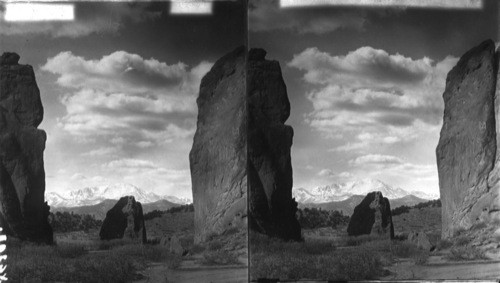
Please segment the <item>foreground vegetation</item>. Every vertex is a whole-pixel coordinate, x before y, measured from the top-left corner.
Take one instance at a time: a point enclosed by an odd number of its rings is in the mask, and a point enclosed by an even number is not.
[[[89,250],[87,246],[77,244],[39,245],[18,241],[14,239],[9,239],[7,245],[8,249],[7,270],[7,275],[10,281],[16,282],[37,281],[48,282],[128,282],[142,277],[137,272],[146,268],[147,262],[165,262],[170,268],[175,268],[179,265],[181,260],[180,256],[170,254],[162,246],[143,245],[121,240],[111,241],[101,250]]]
[[[256,233],[251,233],[250,240],[250,274],[253,281],[261,278],[287,280],[311,279],[332,280],[357,280],[376,279],[384,276],[388,273],[383,267],[390,265],[399,258],[410,258],[418,264],[424,264],[430,254],[419,249],[413,244],[403,241],[393,241],[371,236],[365,236],[346,238],[342,248],[337,248],[333,241],[314,239],[303,242],[285,242]]]

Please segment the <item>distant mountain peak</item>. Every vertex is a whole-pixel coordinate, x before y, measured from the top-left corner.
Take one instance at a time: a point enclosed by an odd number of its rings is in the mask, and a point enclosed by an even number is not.
[[[50,206],[59,207],[71,207],[95,205],[107,199],[117,200],[124,196],[130,195],[143,204],[152,203],[162,200],[166,200],[176,204],[187,204],[192,202],[186,198],[181,198],[173,196],[161,196],[154,193],[146,191],[134,185],[127,183],[117,183],[110,185],[105,185],[90,187],[86,187],[70,191],[63,194],[59,194],[54,192],[46,192],[46,199]]]
[[[398,199],[409,195],[413,195],[423,199],[435,199],[434,196],[422,192],[416,191],[409,192],[401,188],[397,187],[396,188],[389,185],[378,179],[365,178],[363,179],[355,180],[350,182],[326,185],[327,186],[321,186],[309,189],[301,188],[297,188],[292,191],[293,195],[297,202],[302,203],[322,203],[342,201],[347,199],[355,195],[365,195],[373,191],[378,191],[382,192],[383,196],[392,199]]]

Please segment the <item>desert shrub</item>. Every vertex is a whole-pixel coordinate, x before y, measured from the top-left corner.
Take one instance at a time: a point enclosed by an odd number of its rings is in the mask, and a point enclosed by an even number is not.
[[[349,246],[358,246],[362,244],[363,243],[372,241],[377,240],[385,240],[386,238],[384,237],[372,235],[362,235],[358,236],[349,236],[346,241],[346,245]]]
[[[153,245],[157,245],[161,242],[161,238],[157,237],[153,237],[155,238],[147,239],[147,244]]]
[[[325,253],[335,250],[335,246],[334,246],[332,241],[326,240],[321,240],[317,239],[303,242],[296,242],[292,241],[288,242],[281,240],[277,238],[268,237],[264,235],[257,233],[250,233],[250,238],[249,242],[250,248],[252,253],[279,253],[283,250],[286,249],[291,252],[307,254],[312,254],[310,255]]]
[[[228,235],[232,235],[237,233],[241,230],[237,227],[236,227],[232,226],[234,227],[228,228],[228,229],[224,231],[223,235],[228,236]]]
[[[193,234],[189,234],[191,235],[181,236],[180,235],[179,240],[181,244],[181,245],[187,249],[190,249],[194,244],[194,236]]]
[[[88,253],[84,246],[75,244],[60,244],[55,247],[55,248],[57,255],[61,257],[62,258],[76,258]]]
[[[219,236],[218,234],[214,232],[211,232],[207,234],[206,237],[206,242],[209,242],[214,240],[218,238]]]
[[[101,250],[107,250],[111,249],[115,247],[121,246],[134,243],[133,242],[133,241],[129,239],[115,239],[111,240],[101,240],[98,245],[98,249]]]
[[[330,279],[352,280],[367,279],[372,279],[376,278],[381,274],[383,270],[379,255],[374,252],[367,249],[355,249],[348,251],[341,251],[338,255],[338,261],[336,265],[336,276]]]
[[[429,252],[425,251],[420,251],[420,252],[416,254],[411,256],[411,257],[414,261],[416,265],[423,265],[428,262],[427,261],[429,257]]]
[[[190,249],[191,253],[196,254],[198,254],[204,251],[205,251],[205,247],[203,245],[195,244],[193,245],[192,245]]]
[[[472,239],[471,238],[467,236],[462,234],[462,235],[455,237],[453,241],[455,246],[465,246],[470,243]]]
[[[394,240],[399,241],[403,241],[407,240],[408,236],[409,235],[403,234],[397,234],[394,236]]]
[[[471,230],[477,230],[475,231],[483,229],[487,227],[487,224],[484,222],[480,222],[475,224],[471,227]]]
[[[399,242],[401,243],[394,244],[392,248],[392,252],[395,256],[403,258],[409,258],[420,253],[420,250],[415,244],[407,242]]]
[[[219,240],[213,240],[207,243],[207,250],[212,251],[220,250],[223,246],[223,243]]]
[[[317,255],[321,254],[335,250],[336,247],[334,246],[333,242],[326,240],[310,240],[312,241],[307,241],[299,244],[303,245],[303,251],[308,254],[313,255]]]
[[[455,237],[455,238],[461,235],[465,232],[467,231],[462,227],[459,227],[457,228],[453,231],[453,237]]]
[[[176,269],[180,267],[182,261],[182,257],[180,255],[170,254],[169,255],[166,260],[167,266],[171,269]]]
[[[113,247],[111,252],[119,255],[125,257],[130,257],[136,259],[148,260],[152,261],[159,262],[166,258],[167,251],[168,250],[160,246],[136,244],[130,244],[126,245]]]
[[[453,242],[447,239],[441,239],[440,241],[439,239],[437,246],[436,246],[438,250],[441,250],[449,248],[453,245]]]
[[[487,258],[484,253],[484,252],[475,247],[469,246],[463,246],[461,247],[454,247],[450,250],[450,254],[447,255],[446,258],[452,261],[474,260],[477,259],[487,259]]]
[[[236,255],[230,252],[221,250],[215,250],[211,251],[206,251],[203,253],[203,257],[200,263],[204,265],[222,265],[237,264],[241,264]]]

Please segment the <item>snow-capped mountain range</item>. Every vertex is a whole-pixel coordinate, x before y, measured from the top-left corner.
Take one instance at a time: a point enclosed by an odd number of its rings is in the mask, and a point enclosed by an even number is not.
[[[70,207],[94,205],[99,203],[107,199],[113,199],[117,200],[124,196],[134,196],[136,200],[144,204],[156,202],[162,200],[166,200],[178,204],[188,204],[192,202],[190,199],[184,198],[180,198],[173,196],[162,196],[151,192],[147,192],[131,184],[115,184],[107,186],[88,187],[70,191],[64,194],[61,194],[53,192],[46,192],[45,198],[49,205],[55,207]]]
[[[298,203],[322,203],[346,200],[354,195],[365,195],[373,191],[381,191],[383,196],[389,199],[398,199],[409,195],[413,195],[419,198],[431,200],[439,198],[439,196],[425,193],[420,191],[413,191],[409,192],[400,188],[394,188],[387,184],[379,180],[371,179],[364,179],[350,182],[317,187],[312,189],[294,188],[292,192],[293,196]]]

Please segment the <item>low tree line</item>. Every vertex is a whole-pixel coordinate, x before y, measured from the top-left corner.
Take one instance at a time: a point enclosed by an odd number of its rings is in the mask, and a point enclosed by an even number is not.
[[[145,221],[153,219],[161,216],[167,213],[171,213],[188,212],[193,212],[194,210],[194,205],[192,204],[185,204],[187,205],[176,206],[164,211],[165,210],[154,210],[144,214],[144,219]]]
[[[441,207],[441,203],[440,199],[436,199],[438,200],[431,200],[429,201],[416,204],[417,205],[409,206],[403,205],[391,210],[391,212],[392,216],[396,216],[402,214],[407,213],[412,209],[414,208],[419,209],[429,207]]]
[[[298,209],[297,214],[297,218],[302,228],[307,229],[311,229],[325,227],[331,227],[335,228],[341,225],[347,225],[349,221],[350,217],[345,215],[344,216],[342,211],[333,211],[325,210],[314,208],[306,208],[302,209]]]
[[[49,218],[49,222],[52,227],[54,232],[64,232],[83,231],[87,232],[92,229],[99,229],[102,224],[102,220],[97,220],[93,215],[83,214],[85,215],[76,214],[68,212],[57,212],[55,213],[50,213]]]

